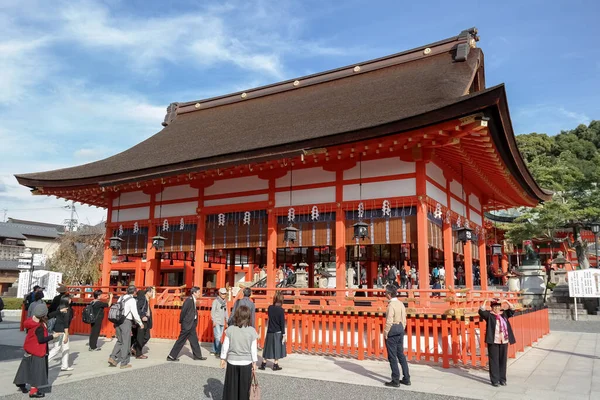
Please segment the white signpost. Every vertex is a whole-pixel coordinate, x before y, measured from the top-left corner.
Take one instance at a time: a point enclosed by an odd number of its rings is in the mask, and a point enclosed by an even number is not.
[[[578,321],[577,301],[577,297],[590,298],[595,298],[600,297],[600,269],[596,269],[588,268],[590,269],[571,271],[568,272],[569,296],[574,298],[575,312],[575,320]]]

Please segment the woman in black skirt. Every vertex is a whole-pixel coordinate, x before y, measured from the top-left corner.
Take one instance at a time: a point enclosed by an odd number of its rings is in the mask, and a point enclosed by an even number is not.
[[[225,332],[225,337],[221,351],[221,369],[227,366],[223,392],[223,400],[248,400],[250,395],[251,379],[256,367],[257,358],[257,341],[258,335],[255,329],[251,325],[251,313],[249,307],[241,305],[237,308],[233,317],[233,325],[230,325]]]
[[[267,364],[267,360],[274,360],[272,370],[277,371],[282,369],[278,363],[279,360],[286,357],[286,351],[285,314],[282,307],[284,298],[281,292],[277,292],[274,296],[272,305],[268,307],[268,327],[262,356],[263,360],[259,369],[264,370]]]
[[[24,323],[24,327],[28,330],[23,347],[25,351],[25,355],[20,365],[13,382],[23,393],[28,393],[26,386],[28,383],[31,387],[29,393],[29,398],[38,398],[45,397],[45,394],[39,391],[37,387],[48,385],[48,342],[53,340],[53,336],[48,334],[47,327],[47,316],[48,310],[46,304],[37,304],[33,311],[33,317],[27,319]]]

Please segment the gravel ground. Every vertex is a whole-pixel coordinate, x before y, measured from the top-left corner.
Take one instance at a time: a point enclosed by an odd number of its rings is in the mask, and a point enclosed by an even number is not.
[[[79,400],[89,398],[93,393],[100,394],[103,400],[137,398],[168,399],[184,400],[189,399],[221,399],[223,386],[224,371],[219,369],[178,364],[168,364],[130,371],[111,376],[105,376],[72,383],[58,385],[52,388],[45,389],[47,398],[54,398]],[[317,400],[324,399],[365,400],[390,399],[445,400],[455,400],[459,397],[414,392],[399,388],[392,388],[364,386],[297,378],[259,374],[262,396],[262,400],[279,400],[283,398],[289,400]],[[15,395],[5,396],[2,399],[24,399],[23,394],[15,393]],[[91,394],[89,388],[94,388]],[[99,388],[108,389],[103,391]]]
[[[550,320],[550,331],[565,331],[569,332],[592,333],[600,333],[600,321],[583,321],[561,320]]]

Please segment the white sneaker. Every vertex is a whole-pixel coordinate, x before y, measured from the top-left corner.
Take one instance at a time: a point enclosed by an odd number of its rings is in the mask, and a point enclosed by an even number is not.
[[[69,367],[65,368],[61,368],[61,371],[72,371],[75,369],[72,367]]]

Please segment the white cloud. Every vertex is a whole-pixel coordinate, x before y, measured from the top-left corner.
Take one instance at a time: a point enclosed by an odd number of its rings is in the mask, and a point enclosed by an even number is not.
[[[528,133],[532,132],[545,133],[552,135],[559,133],[563,130],[567,130],[575,128],[578,124],[588,124],[592,121],[586,114],[572,111],[567,109],[563,106],[544,104],[536,104],[517,108],[513,118],[513,122],[515,129],[515,133],[520,134]]]

